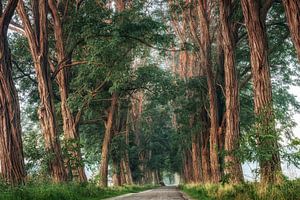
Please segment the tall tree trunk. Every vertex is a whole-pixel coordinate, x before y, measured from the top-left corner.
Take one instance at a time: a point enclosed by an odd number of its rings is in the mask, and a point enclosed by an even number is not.
[[[126,184],[131,185],[133,184],[132,175],[130,167],[129,154],[128,149],[126,149],[125,152],[124,158],[122,158],[121,164],[123,167]],[[125,127],[125,137],[126,145],[129,146],[129,115],[130,117],[129,109],[126,114],[127,115]]]
[[[201,64],[206,70],[207,82],[208,88],[208,92],[210,107],[209,105],[210,123],[210,152],[211,174],[211,181],[215,183],[219,182],[221,179],[220,167],[219,158],[218,151],[219,153],[218,146],[218,112],[217,103],[216,88],[214,74],[212,65],[211,60],[211,41],[209,31],[209,22],[207,16],[206,4],[205,1],[199,0],[197,7],[197,11],[199,19],[200,38],[198,38],[198,42],[200,50],[200,56]]]
[[[300,1],[298,0],[283,0],[283,3],[287,20],[289,27],[292,39],[297,52],[299,61],[300,61],[300,28],[299,30],[300,24]]]
[[[225,84],[226,106],[226,119],[225,142],[225,149],[226,153],[225,158],[225,174],[229,175],[230,182],[237,183],[243,181],[243,176],[241,164],[235,154],[235,149],[236,151],[239,147],[239,97],[238,82],[236,73],[234,51],[234,43],[233,32],[232,28],[233,24],[230,22],[230,18],[232,10],[231,0],[225,0],[220,2],[219,10],[220,8],[221,29],[223,46],[224,54]]]
[[[113,186],[121,186],[122,182],[121,184],[121,177],[120,172],[121,170],[119,165],[117,164],[119,163],[113,160],[112,167],[113,173],[112,178]]]
[[[186,149],[184,153],[183,154],[183,172],[184,182],[187,183],[192,183],[194,181],[193,174],[193,167],[192,158],[192,154],[190,149]]]
[[[247,30],[251,54],[251,66],[253,78],[254,90],[254,100],[255,112],[258,119],[256,127],[257,127],[257,140],[260,151],[262,152],[259,158],[261,178],[262,183],[276,182],[280,176],[281,172],[280,159],[278,144],[278,138],[275,132],[275,121],[272,108],[272,93],[270,71],[270,67],[268,59],[268,49],[265,22],[267,10],[266,8],[271,6],[263,3],[263,8],[256,0],[242,0],[241,2]]]
[[[201,161],[203,177],[203,182],[205,183],[209,183],[211,180],[211,171],[210,162],[209,145],[209,132],[208,132],[203,135],[203,139],[201,149]]]
[[[71,62],[66,53],[65,48],[62,23],[56,5],[58,4],[53,0],[49,0],[48,2],[52,15],[54,23],[54,31],[56,50],[57,59],[58,63],[58,68],[55,70],[59,70],[56,79],[58,83],[61,101],[61,112],[63,121],[64,139],[67,145],[69,155],[72,156],[72,159],[67,158],[67,165],[70,165],[71,169],[71,174],[69,174],[72,178],[78,181],[83,182],[88,181],[84,169],[84,165],[82,160],[80,146],[78,145],[80,140],[78,130],[76,126],[75,119],[70,109],[67,101],[68,97],[68,90],[67,69],[64,67]]]
[[[33,31],[29,18],[25,10],[24,2],[20,0],[17,9],[18,13],[22,21],[26,34],[30,48],[34,63],[34,65],[38,83],[38,88],[40,99],[40,106],[38,112],[42,133],[43,133],[45,142],[45,147],[47,152],[51,157],[48,162],[49,162],[49,168],[54,182],[61,182],[66,180],[66,175],[63,162],[61,148],[57,131],[56,119],[55,115],[52,84],[51,80],[50,71],[48,63],[48,54],[47,13],[47,0],[33,0],[33,13],[35,14],[34,19],[39,24],[35,24],[35,31]]]
[[[201,140],[201,162],[202,170],[203,182],[205,183],[209,183],[211,180],[211,173],[210,162],[209,143],[210,135],[208,127],[208,117],[205,108],[202,108],[202,110],[200,114],[200,119],[203,124],[203,128],[202,128],[200,140]]]
[[[100,174],[100,183],[99,181],[100,186],[105,187],[107,187],[108,181],[108,163],[109,159],[108,155],[109,151],[109,147],[111,139],[112,129],[113,122],[113,118],[117,103],[117,98],[118,98],[116,93],[113,93],[111,101],[111,105],[108,114],[107,121],[105,127],[106,127],[103,141],[101,155]]]
[[[194,176],[193,175],[195,184],[196,183],[200,183],[202,179],[201,167],[200,163],[199,144],[199,139],[198,134],[194,134],[192,137],[192,160]]]
[[[12,185],[16,185],[24,182],[26,173],[25,171],[24,164],[23,151],[21,135],[20,109],[18,95],[12,77],[12,67],[11,56],[8,44],[7,37],[8,26],[10,22],[19,0],[9,0],[3,13],[2,12],[2,3],[0,0],[0,71],[0,175],[3,180]]]

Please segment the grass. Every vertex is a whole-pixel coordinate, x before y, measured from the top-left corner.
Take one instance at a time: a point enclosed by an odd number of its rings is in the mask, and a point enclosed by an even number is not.
[[[39,184],[36,183],[32,184],[27,184],[22,186],[16,187],[10,187],[4,184],[0,185],[0,200],[98,200],[107,198],[117,196],[128,193],[134,193],[142,191],[155,187],[151,185],[142,186],[138,186],[134,185],[130,186],[117,187],[101,188],[92,183],[82,184],[71,183],[65,184],[57,184],[43,183]]]
[[[180,186],[183,191],[188,194],[191,198],[195,199],[208,200],[300,200],[300,180],[296,180],[292,181],[286,181],[279,185],[270,185],[263,187],[256,183],[245,183],[237,185],[229,185],[227,184],[223,185],[219,184],[193,185],[192,184],[188,185],[182,185]]]

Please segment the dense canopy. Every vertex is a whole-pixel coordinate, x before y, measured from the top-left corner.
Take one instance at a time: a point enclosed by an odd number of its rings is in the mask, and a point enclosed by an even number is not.
[[[101,187],[140,184],[159,184],[168,179],[171,183],[179,175],[181,183],[224,183],[237,184],[245,181],[242,165],[246,163],[259,163],[255,172],[260,183],[279,183],[285,179],[281,165],[286,162],[295,166],[300,166],[299,141],[292,133],[297,123],[293,116],[300,111],[300,105],[292,88],[299,87],[300,35],[300,4],[298,0],[147,0],[0,0],[0,175],[4,182],[11,185],[25,184],[33,179],[57,183],[93,181]]]

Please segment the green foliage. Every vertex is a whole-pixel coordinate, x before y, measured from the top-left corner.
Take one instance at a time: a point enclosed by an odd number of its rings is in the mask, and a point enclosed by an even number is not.
[[[35,183],[29,183],[25,185],[16,187],[11,187],[4,184],[0,185],[0,200],[93,200],[104,199],[128,193],[134,193],[153,188],[154,186],[150,185],[140,186],[131,185],[133,186],[116,187],[108,188],[101,188],[91,183],[81,184],[74,183],[62,184],[39,183],[33,182]]]
[[[201,200],[271,200],[269,199],[276,200],[298,200],[300,197],[299,191],[300,189],[300,180],[295,180],[293,181],[286,181],[279,185],[269,185],[263,187],[257,183],[247,183],[235,185],[227,185],[229,184],[221,185],[215,185],[211,184],[205,185],[185,185],[181,186],[181,189],[193,198]]]

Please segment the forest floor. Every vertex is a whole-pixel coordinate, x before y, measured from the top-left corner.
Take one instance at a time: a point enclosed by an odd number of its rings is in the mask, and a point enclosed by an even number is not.
[[[155,189],[149,190],[138,193],[132,194],[123,195],[121,196],[108,199],[106,200],[188,200],[188,199],[185,194],[182,193],[177,187],[173,186],[164,186],[166,187],[162,187]]]

